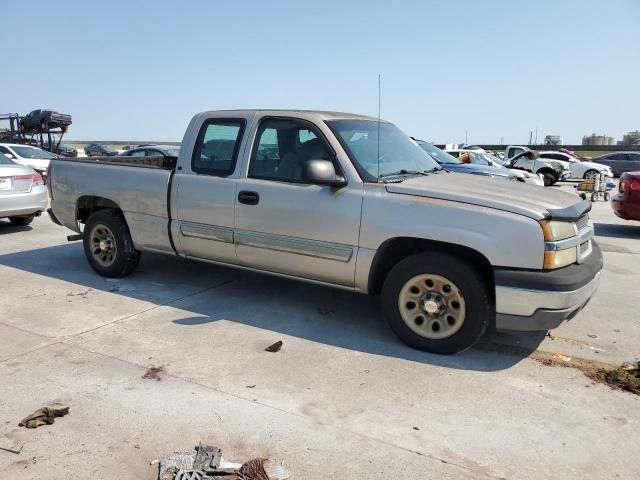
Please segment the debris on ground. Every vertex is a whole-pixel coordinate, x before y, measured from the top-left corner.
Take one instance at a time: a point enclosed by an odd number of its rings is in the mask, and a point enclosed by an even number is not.
[[[553,359],[559,361],[566,362],[570,362],[572,358],[559,353],[555,353],[553,356]]]
[[[583,372],[587,377],[596,382],[605,384],[613,389],[621,390],[640,395],[640,378],[628,372],[621,368],[610,370],[602,368]]]
[[[279,351],[283,345],[283,342],[281,341],[277,341],[277,342],[264,349],[269,352],[275,353]]]
[[[577,369],[594,382],[606,385],[612,389],[626,391],[640,396],[640,362],[626,362],[621,366],[616,366],[597,361],[580,358],[573,358],[571,362],[564,361],[560,358],[545,352],[537,351],[531,355],[531,358],[547,366]]]
[[[69,412],[69,407],[63,406],[50,406],[48,407],[43,407],[37,410],[32,414],[23,419],[19,424],[19,426],[23,426],[27,428],[36,428],[43,425],[49,425],[54,423],[56,417],[61,417],[67,415]]]
[[[251,460],[242,464],[225,461],[220,448],[200,444],[192,450],[174,453],[158,462],[154,461],[152,464],[159,463],[159,473],[158,480],[287,480],[289,475],[286,469],[280,464],[272,460],[259,458]]]
[[[24,444],[19,444],[21,445],[17,448],[12,448],[4,447],[0,446],[0,450],[15,454],[20,454],[24,446]]]
[[[640,361],[635,361],[637,362],[624,362],[621,367],[621,369],[634,376],[640,378]]]
[[[161,381],[161,377],[158,375],[164,372],[164,367],[160,366],[161,367],[156,367],[152,366],[151,368],[150,366],[142,377],[144,379],[154,379],[158,381]]]

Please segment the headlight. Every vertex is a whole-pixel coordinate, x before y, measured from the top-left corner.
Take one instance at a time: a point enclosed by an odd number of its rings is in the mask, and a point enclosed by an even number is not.
[[[548,220],[540,220],[540,224],[543,230],[544,240],[548,242],[553,241],[563,240],[577,235],[578,232],[576,224],[573,222]]]
[[[575,245],[568,248],[558,249],[563,240],[569,239],[577,236],[578,230],[576,223],[564,221],[546,220],[540,220],[540,224],[543,230],[543,234],[545,242],[545,248],[543,264],[543,269],[553,269],[560,268],[577,262],[577,249]],[[547,242],[554,242],[550,244]]]
[[[577,251],[576,247],[572,247],[567,249],[554,251],[545,251],[544,256],[544,262],[543,269],[554,269],[563,267],[575,263],[577,260]]]

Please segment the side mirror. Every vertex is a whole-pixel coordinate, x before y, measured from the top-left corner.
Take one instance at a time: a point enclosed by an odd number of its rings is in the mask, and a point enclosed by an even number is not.
[[[337,175],[333,163],[328,160],[309,160],[304,165],[302,173],[303,180],[309,183],[319,185],[324,185],[334,187],[343,187],[348,183],[342,175]]]

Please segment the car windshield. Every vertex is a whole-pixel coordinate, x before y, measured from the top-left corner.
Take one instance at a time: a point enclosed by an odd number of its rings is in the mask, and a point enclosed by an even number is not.
[[[390,123],[371,120],[335,120],[326,122],[336,135],[361,174],[368,181],[377,181],[385,176],[430,172],[441,169],[437,163],[412,140],[398,128]]]
[[[48,152],[37,148],[25,146],[12,146],[11,149],[15,151],[19,156],[23,158],[34,159],[52,159],[57,157]]]
[[[440,164],[459,164],[464,163],[457,158],[427,142],[419,141],[418,144],[419,146]]]
[[[0,165],[15,165],[15,163],[8,157],[2,153],[0,153]]]

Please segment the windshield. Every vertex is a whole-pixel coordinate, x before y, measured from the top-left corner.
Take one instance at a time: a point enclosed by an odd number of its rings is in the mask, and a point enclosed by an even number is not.
[[[50,153],[40,149],[31,147],[23,146],[11,146],[11,149],[15,151],[20,157],[30,159],[52,159],[57,157]]]
[[[394,125],[386,122],[377,122],[373,120],[335,120],[326,122],[340,141],[361,174],[368,181],[376,181],[380,178],[396,173],[428,172],[441,169],[436,162],[413,142],[410,138]],[[378,130],[380,134],[380,140],[378,143]]]
[[[429,143],[420,141],[418,144],[419,146],[440,164],[457,164],[464,163],[459,160],[453,156],[448,153]]]
[[[2,153],[0,153],[0,165],[15,165],[15,163],[8,157]]]

